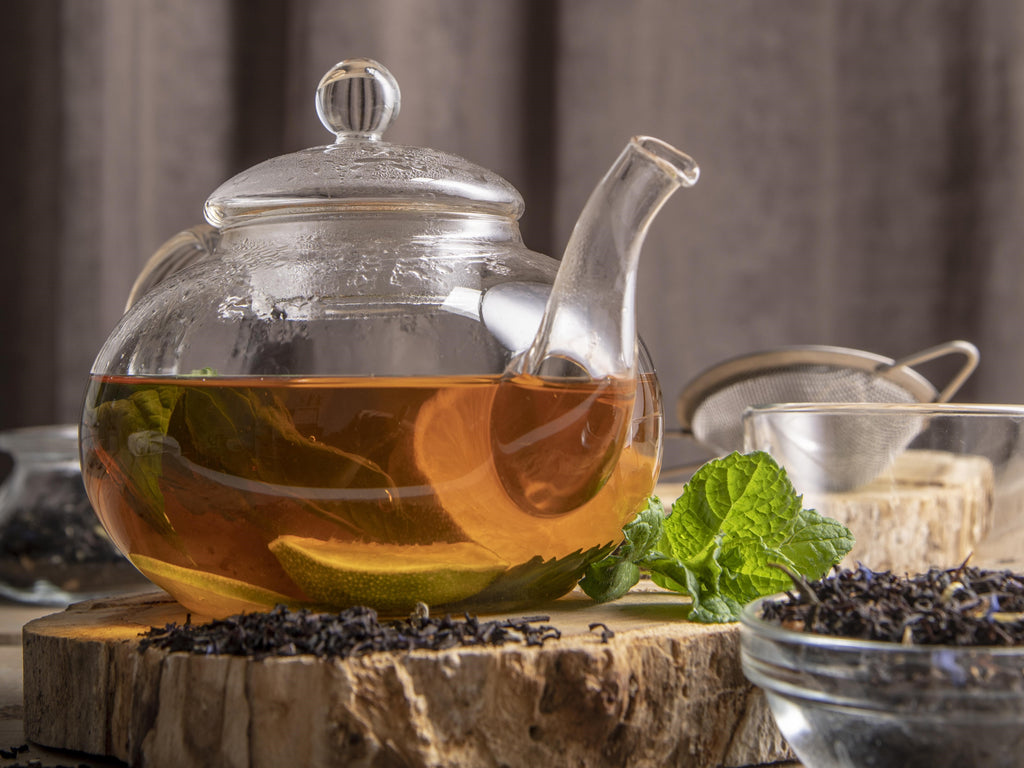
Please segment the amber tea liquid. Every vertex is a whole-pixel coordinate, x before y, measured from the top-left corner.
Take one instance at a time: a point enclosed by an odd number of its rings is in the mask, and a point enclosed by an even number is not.
[[[203,614],[210,604],[199,597],[211,593],[240,608],[280,595],[297,604],[312,601],[270,546],[281,537],[301,537],[301,542],[352,544],[365,555],[366,568],[402,568],[405,552],[422,555],[459,550],[437,546],[470,541],[491,552],[507,571],[467,601],[482,606],[550,598],[569,590],[587,562],[621,539],[621,528],[654,487],[661,422],[653,381],[645,380],[557,384],[529,377],[404,378],[96,377],[90,383],[83,426],[83,472],[90,499],[115,543],[137,562],[158,563],[163,585],[185,606]],[[457,581],[461,564],[439,561],[439,576]],[[358,572],[361,565],[345,561],[344,568]]]

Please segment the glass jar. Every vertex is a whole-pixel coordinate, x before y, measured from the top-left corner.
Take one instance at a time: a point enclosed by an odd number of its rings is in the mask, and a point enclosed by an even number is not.
[[[94,512],[85,491],[79,464],[77,427],[72,424],[23,428],[0,432],[0,448],[14,463],[0,487],[0,596],[20,602],[43,605],[64,605],[77,600],[108,595],[145,584],[143,579],[112,543]]]

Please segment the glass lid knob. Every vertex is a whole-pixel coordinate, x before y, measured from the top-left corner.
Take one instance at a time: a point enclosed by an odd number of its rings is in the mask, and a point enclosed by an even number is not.
[[[386,205],[391,209],[421,211],[425,205],[435,210],[481,213],[517,220],[524,210],[522,198],[512,185],[496,173],[441,150],[387,142],[382,136],[400,112],[400,89],[394,76],[381,64],[365,57],[340,60],[319,81],[314,105],[323,124],[335,137],[335,142],[268,159],[223,182],[208,198],[204,210],[208,223],[219,229],[270,214],[305,215],[320,217],[338,215],[347,210]]]
[[[324,126],[336,136],[339,142],[350,137],[378,139],[398,115],[400,106],[400,90],[396,80],[386,67],[371,59],[355,58],[340,62],[330,69],[321,80],[317,88],[316,105],[317,112]]]

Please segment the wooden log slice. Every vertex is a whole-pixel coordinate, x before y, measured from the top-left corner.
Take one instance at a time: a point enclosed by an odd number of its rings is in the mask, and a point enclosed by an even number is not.
[[[792,757],[760,694],[741,674],[738,625],[698,625],[682,620],[683,602],[671,593],[640,589],[611,604],[595,605],[579,591],[539,609],[563,635],[536,648],[517,644],[496,647],[369,654],[344,660],[324,660],[309,656],[263,659],[170,653],[154,648],[139,650],[139,634],[150,627],[186,621],[185,611],[163,593],[81,603],[24,627],[25,736],[42,745],[104,755],[147,768],[190,766],[474,766],[691,766],[695,768],[760,765]],[[603,621],[616,635],[605,643],[588,625]]]

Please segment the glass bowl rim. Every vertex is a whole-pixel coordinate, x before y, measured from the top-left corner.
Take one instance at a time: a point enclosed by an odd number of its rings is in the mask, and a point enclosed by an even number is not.
[[[890,415],[894,413],[906,413],[924,416],[944,416],[948,417],[967,416],[1016,417],[1024,419],[1024,404],[989,403],[885,403],[835,401],[816,401],[810,402],[770,403],[747,406],[743,413],[743,419],[753,415],[783,413],[819,414],[828,416],[845,414],[870,415]]]
[[[16,458],[24,459],[32,457],[49,457],[53,459],[72,459],[77,462],[78,458],[79,428],[77,424],[65,423],[57,424],[16,427],[0,431],[0,452],[10,454]]]

